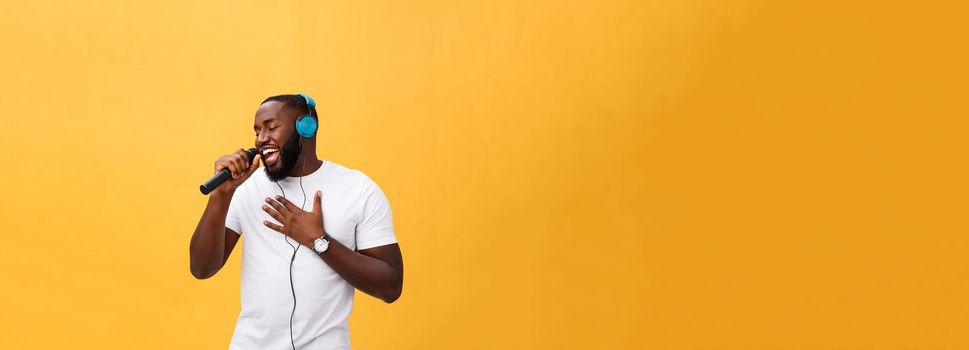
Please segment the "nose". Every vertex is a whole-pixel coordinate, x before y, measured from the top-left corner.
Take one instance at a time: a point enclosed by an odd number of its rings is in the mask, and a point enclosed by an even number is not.
[[[256,133],[255,145],[257,148],[261,145],[265,143],[269,140],[269,132],[265,130]]]

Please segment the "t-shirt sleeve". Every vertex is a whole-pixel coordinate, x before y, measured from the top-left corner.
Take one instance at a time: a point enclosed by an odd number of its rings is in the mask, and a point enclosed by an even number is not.
[[[391,208],[386,197],[380,188],[371,180],[368,178],[363,187],[363,198],[362,219],[356,229],[357,250],[372,248],[390,244],[397,243],[393,228]]]
[[[240,186],[233,195],[229,205],[225,222],[225,226],[238,234],[242,235],[241,214],[241,204],[243,196],[242,193],[242,186]]]

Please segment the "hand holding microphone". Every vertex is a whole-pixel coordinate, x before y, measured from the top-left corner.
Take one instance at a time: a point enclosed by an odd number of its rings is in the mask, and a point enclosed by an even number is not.
[[[200,191],[204,194],[209,194],[213,192],[220,194],[227,194],[231,193],[249,177],[258,168],[259,160],[261,156],[260,152],[253,147],[248,150],[240,149],[233,153],[224,155],[217,160],[214,165],[216,174],[206,182],[200,186]]]

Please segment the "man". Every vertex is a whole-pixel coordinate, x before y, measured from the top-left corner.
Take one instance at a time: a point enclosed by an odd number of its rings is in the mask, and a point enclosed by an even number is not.
[[[317,119],[314,102],[306,95],[280,95],[266,98],[255,114],[255,143],[260,152],[250,164],[244,150],[222,156],[215,163],[215,171],[230,169],[232,178],[212,192],[190,243],[190,264],[192,275],[199,279],[210,278],[222,268],[241,235],[246,237],[242,254],[241,291],[242,306],[229,349],[350,349],[347,320],[352,308],[354,287],[389,304],[398,299],[402,291],[403,269],[402,257],[393,229],[390,207],[384,194],[376,184],[363,173],[316,157],[315,123],[311,134],[296,126],[299,117]],[[260,159],[266,171],[255,174]]]

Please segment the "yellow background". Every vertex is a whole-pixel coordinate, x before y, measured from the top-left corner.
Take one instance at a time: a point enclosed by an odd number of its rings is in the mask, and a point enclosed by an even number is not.
[[[966,205],[966,10],[946,3],[862,1],[244,1],[141,1],[61,2],[0,0],[0,147],[3,151],[0,253],[0,348],[211,349],[227,347],[239,308],[239,251],[215,278],[195,281],[188,270],[188,242],[206,201],[197,189],[219,155],[253,143],[252,120],[259,101],[272,94],[306,92],[317,98],[321,118],[318,154],[371,175],[389,196],[406,265],[404,296],[391,306],[359,293],[351,320],[352,342],[357,349],[969,349],[969,300]]]

